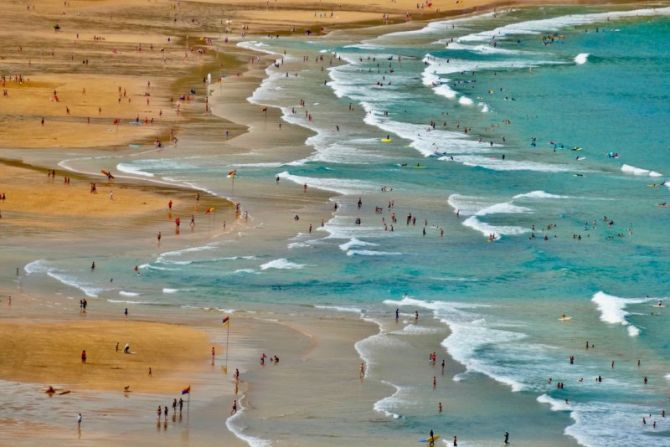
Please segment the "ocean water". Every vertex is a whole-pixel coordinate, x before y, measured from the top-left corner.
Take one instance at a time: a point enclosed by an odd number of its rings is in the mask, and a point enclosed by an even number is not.
[[[513,10],[430,24],[421,30],[392,33],[360,42],[334,37],[308,41],[290,38],[244,43],[249,47],[276,54],[284,62],[268,68],[268,77],[249,101],[283,109],[283,121],[311,129],[309,157],[282,161],[207,152],[141,155],[117,160],[118,171],[189,185],[243,201],[257,221],[268,228],[279,211],[289,219],[295,212],[281,209],[281,197],[300,197],[303,183],[325,192],[339,208],[310,234],[302,221],[287,238],[258,227],[228,239],[150,257],[137,251],[106,257],[92,250],[106,269],[105,279],[88,274],[87,255],[51,254],[25,266],[28,277],[46,275],[89,296],[122,303],[197,306],[231,309],[311,305],[357,312],[380,324],[381,332],[358,349],[371,365],[368,378],[389,384],[390,395],[373,407],[387,422],[368,428],[371,435],[415,437],[431,430],[458,435],[465,445],[497,445],[506,429],[520,445],[670,446],[670,420],[660,416],[670,390],[667,311],[656,304],[670,294],[670,241],[668,237],[670,186],[663,183],[670,173],[670,48],[670,7],[620,12],[591,8],[550,8]],[[449,332],[434,349],[451,356],[462,368],[449,374],[448,417],[436,416],[433,390],[420,386],[395,358],[415,358],[413,339],[448,327]],[[234,191],[221,178],[234,168],[246,186]],[[435,318],[427,327],[411,325],[414,310]],[[397,306],[408,322],[399,328],[391,323]],[[141,265],[142,275],[128,274],[128,265]],[[258,439],[272,439],[254,424]],[[584,350],[587,339],[596,349]],[[573,319],[559,322],[562,313]]]

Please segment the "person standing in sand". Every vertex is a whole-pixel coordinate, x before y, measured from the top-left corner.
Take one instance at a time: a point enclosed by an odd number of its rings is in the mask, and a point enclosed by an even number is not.
[[[86,350],[82,350],[81,357],[82,364],[86,364],[87,359],[87,355]]]

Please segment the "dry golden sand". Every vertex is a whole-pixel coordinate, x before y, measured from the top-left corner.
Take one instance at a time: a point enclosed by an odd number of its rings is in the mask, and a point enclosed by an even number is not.
[[[44,323],[21,321],[3,321],[0,325],[0,378],[25,382],[36,382],[72,390],[79,388],[122,391],[129,385],[131,392],[177,392],[187,384],[190,376],[200,367],[206,366],[210,347],[207,335],[195,329],[179,325],[129,321],[91,321],[52,323]],[[130,343],[132,354],[123,354],[125,343]],[[85,365],[81,360],[81,350],[86,350],[88,358]],[[148,367],[152,367],[152,376],[148,375]],[[114,350],[118,341],[119,351]]]
[[[7,94],[0,101],[3,112],[0,123],[0,142],[3,147],[14,148],[42,148],[57,147],[68,148],[114,146],[128,142],[145,142],[172,125],[177,117],[171,104],[165,98],[165,88],[163,80],[150,77],[143,78],[126,76],[66,74],[26,76],[21,82],[11,80],[4,83]]]

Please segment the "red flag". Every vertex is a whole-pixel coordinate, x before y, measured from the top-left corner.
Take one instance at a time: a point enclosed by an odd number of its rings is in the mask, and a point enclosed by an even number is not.
[[[222,322],[224,325],[229,323],[230,317],[227,316],[223,318]]]

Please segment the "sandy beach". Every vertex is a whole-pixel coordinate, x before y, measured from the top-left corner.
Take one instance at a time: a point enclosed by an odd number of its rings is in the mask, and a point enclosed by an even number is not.
[[[415,444],[419,434],[410,433],[419,417],[395,412],[415,394],[423,397],[413,408],[419,415],[458,414],[476,421],[478,408],[468,401],[471,392],[485,392],[507,403],[500,413],[524,408],[529,418],[541,407],[535,398],[510,393],[500,384],[471,385],[452,391],[467,369],[451,358],[443,342],[450,334],[438,316],[414,318],[415,304],[380,304],[372,316],[354,307],[290,305],[257,297],[284,288],[275,278],[249,289],[249,296],[240,296],[226,283],[245,284],[238,276],[317,267],[315,262],[294,263],[276,251],[262,252],[271,242],[286,241],[281,248],[310,250],[309,234],[328,231],[338,207],[356,208],[352,197],[345,203],[332,198],[343,186],[318,186],[277,178],[259,180],[253,169],[272,166],[285,171],[287,160],[305,160],[314,154],[305,141],[319,133],[287,121],[285,110],[253,102],[253,93],[268,77],[267,67],[274,63],[299,78],[308,64],[320,64],[322,73],[343,62],[335,59],[290,60],[237,44],[254,36],[289,36],[291,44],[324,35],[374,37],[389,31],[415,30],[431,20],[513,6],[520,2],[477,0],[433,1],[400,0],[319,2],[296,0],[203,0],[199,2],[158,0],[46,0],[37,2],[11,1],[2,6],[0,50],[0,237],[5,254],[0,259],[0,390],[12,401],[0,413],[0,446],[79,445],[91,446],[134,445],[318,446]],[[564,413],[553,415],[543,434],[532,430],[522,445],[574,447],[578,443],[562,435],[570,417]],[[227,167],[194,165],[193,170],[218,181],[218,193],[191,181],[188,174],[170,175],[172,159],[224,158]],[[220,270],[221,277],[202,273],[196,266],[213,262],[200,253],[216,253],[215,262],[249,263]],[[337,253],[352,258],[377,245],[352,238]],[[194,269],[176,284],[169,275],[179,267]],[[337,293],[350,293],[346,285],[336,279],[326,285]],[[168,174],[159,176],[148,172],[157,159]],[[376,184],[368,190],[380,203],[386,199]],[[308,98],[298,114],[319,110]],[[458,433],[452,421],[444,427],[445,439]],[[172,401],[187,398],[186,409],[175,412]],[[128,166],[128,160],[147,163],[147,172]],[[161,285],[155,297],[142,280]],[[391,284],[385,292],[402,296],[400,287]],[[169,409],[170,417],[155,414],[159,405]],[[440,352],[439,361],[426,361],[430,352]],[[91,283],[72,280],[71,270]],[[521,2],[521,6],[549,4],[541,1]],[[294,290],[313,284],[307,277]],[[221,304],[211,305],[210,296],[221,298]],[[81,427],[75,421],[76,414],[84,413]],[[59,257],[66,259],[66,267],[56,266]],[[342,275],[359,275],[344,267]],[[352,115],[368,113],[351,107]],[[393,320],[395,308],[403,315]],[[90,309],[80,308],[86,298]]]

